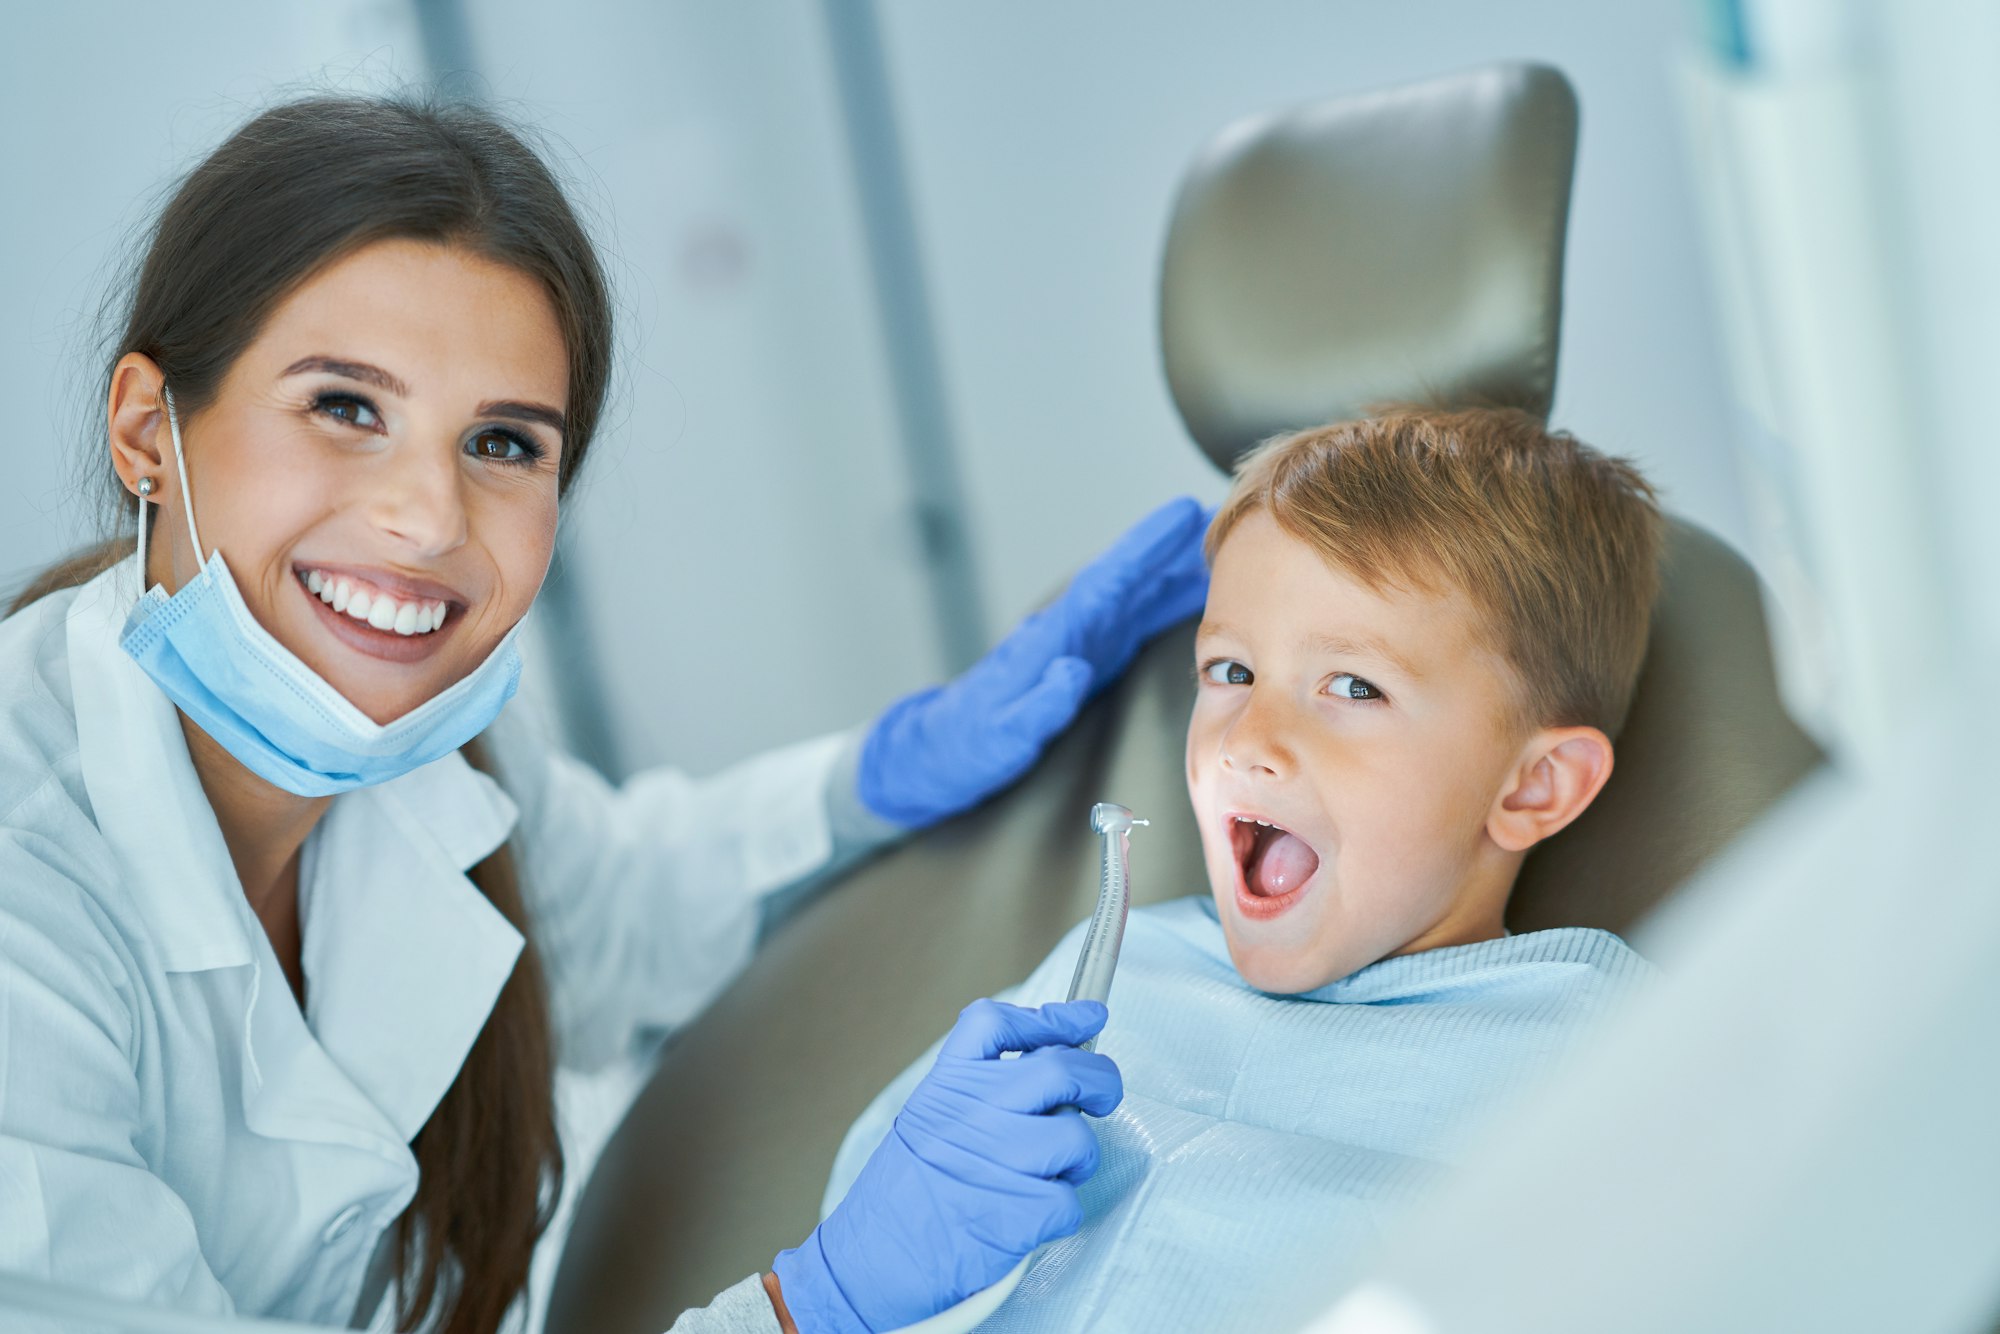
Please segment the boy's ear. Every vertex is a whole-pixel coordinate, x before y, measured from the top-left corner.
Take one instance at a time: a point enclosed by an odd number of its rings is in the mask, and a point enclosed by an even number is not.
[[[1595,727],[1548,728],[1538,731],[1525,749],[1508,785],[1489,814],[1487,833],[1507,851],[1523,852],[1565,827],[1586,809],[1608,779],[1613,769],[1613,748],[1606,734]]]

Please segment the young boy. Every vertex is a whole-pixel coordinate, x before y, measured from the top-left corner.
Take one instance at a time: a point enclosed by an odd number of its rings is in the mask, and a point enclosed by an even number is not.
[[[1526,851],[1576,819],[1603,786],[1645,648],[1663,530],[1650,488],[1634,470],[1514,410],[1395,411],[1270,442],[1245,458],[1206,539],[1212,585],[1196,644],[1197,696],[1189,726],[1185,768],[1211,893],[1132,914],[1100,1049],[1119,1062],[1127,1096],[1098,1127],[1102,1166],[1080,1192],[1086,1220],[1078,1234],[1048,1246],[986,1329],[1276,1329],[1296,1327],[1354,1271],[1384,1216],[1453,1154],[1469,1120],[1554,1058],[1578,1029],[1648,969],[1615,935],[1576,928],[1509,936],[1503,910]],[[931,1060],[928,1055],[880,1096],[849,1133],[834,1170],[827,1206],[836,1203]],[[1063,997],[1081,940],[1080,927],[1009,997],[1030,1005]]]

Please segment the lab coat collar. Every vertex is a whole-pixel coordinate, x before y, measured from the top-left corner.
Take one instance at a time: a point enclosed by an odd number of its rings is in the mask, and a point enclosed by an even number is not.
[[[309,1027],[327,1056],[376,1104],[405,1142],[417,1132],[455,1075],[521,952],[522,936],[463,874],[506,841],[518,814],[499,786],[455,752],[396,779],[337,796],[306,843],[300,881]],[[97,825],[110,844],[164,969],[198,971],[272,962],[190,758],[176,708],[117,643],[139,583],[135,564],[128,560],[80,588],[66,623],[81,768]],[[289,994],[275,975],[254,980],[250,1040],[266,1049],[289,1026],[269,1011],[286,1007]],[[246,1071],[246,1098],[255,1105],[265,1083],[254,1055]],[[267,1107],[256,1119],[277,1128],[283,1109]]]

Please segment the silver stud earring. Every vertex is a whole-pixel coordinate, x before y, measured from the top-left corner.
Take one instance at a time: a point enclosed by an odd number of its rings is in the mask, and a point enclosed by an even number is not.
[[[142,498],[150,496],[156,488],[154,480],[150,477],[141,477],[137,483],[137,492]]]

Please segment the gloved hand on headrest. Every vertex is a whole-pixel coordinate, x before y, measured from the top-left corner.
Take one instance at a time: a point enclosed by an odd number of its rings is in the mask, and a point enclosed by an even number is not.
[[[1209,580],[1200,545],[1213,511],[1191,497],[1181,497],[1151,512],[1076,576],[1060,599],[1027,617],[1006,639],[954,681],[907,696],[890,707],[872,727],[862,747],[856,788],[863,803],[884,820],[910,829],[925,826],[977,804],[1024,774],[1051,740],[1069,725],[1084,702],[1120,675],[1147,639],[1202,610]]]

